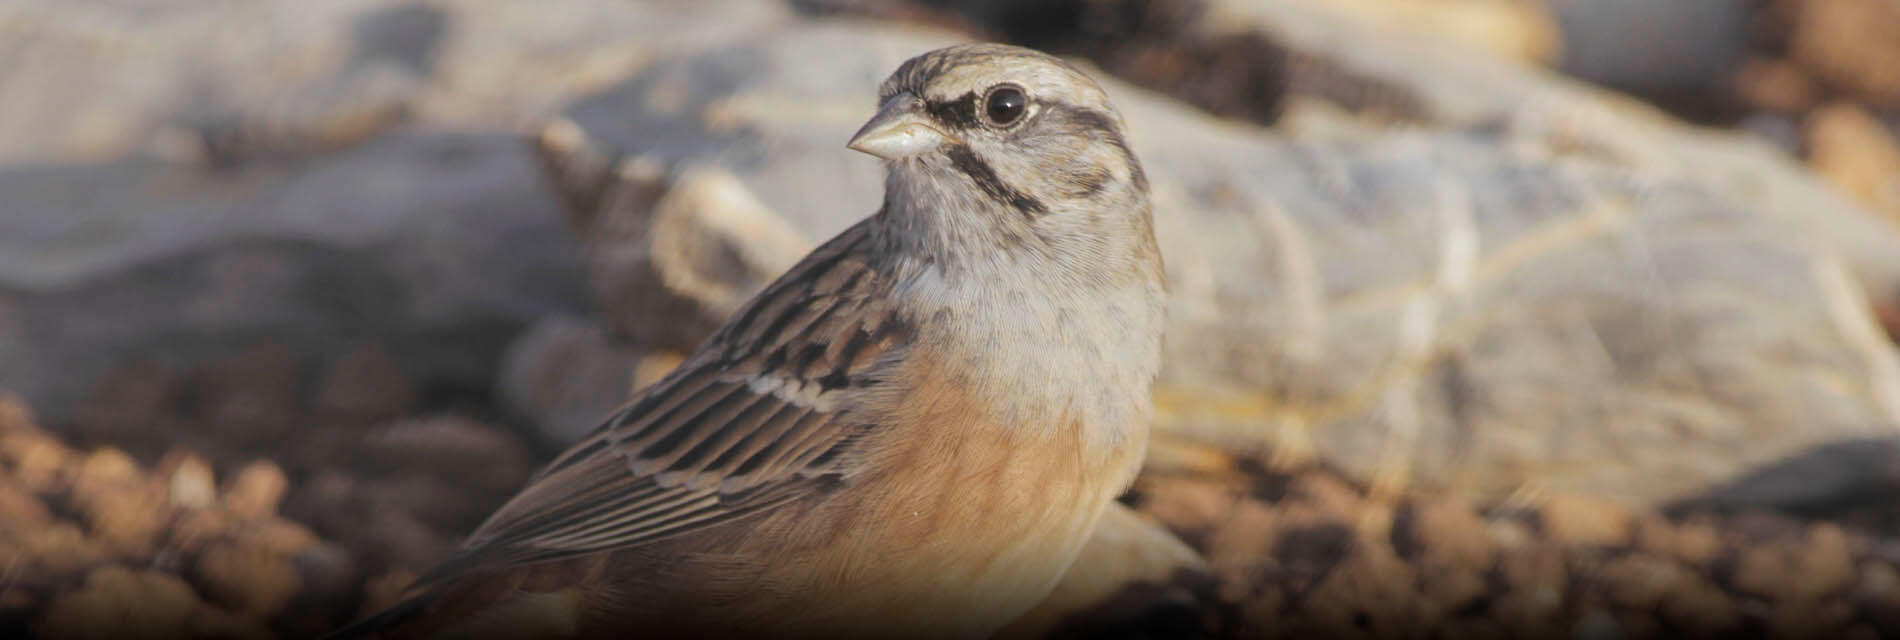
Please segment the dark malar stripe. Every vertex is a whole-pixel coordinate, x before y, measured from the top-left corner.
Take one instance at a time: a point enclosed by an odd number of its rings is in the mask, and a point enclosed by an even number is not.
[[[993,199],[1008,205],[1023,213],[1027,217],[1032,218],[1047,211],[1045,205],[1034,198],[1003,183],[990,166],[973,152],[968,146],[959,144],[950,147],[948,155],[953,167],[969,176],[981,190]]]

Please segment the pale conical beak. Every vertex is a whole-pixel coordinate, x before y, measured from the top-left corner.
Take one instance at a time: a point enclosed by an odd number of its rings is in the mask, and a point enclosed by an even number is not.
[[[923,102],[909,93],[900,93],[887,100],[875,116],[860,129],[847,144],[848,148],[892,161],[910,157],[956,139],[935,126],[922,112]]]

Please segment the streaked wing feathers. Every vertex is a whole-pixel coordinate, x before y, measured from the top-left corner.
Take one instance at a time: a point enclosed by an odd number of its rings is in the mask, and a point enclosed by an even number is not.
[[[910,332],[880,299],[882,284],[863,259],[864,226],[860,224],[821,247],[754,299],[679,369],[635,399],[549,465],[470,537],[461,556],[425,576],[424,582],[475,566],[509,565],[548,560],[644,543],[752,515],[832,487],[849,472],[849,449],[861,433],[876,426],[868,417],[853,414],[852,394],[883,381],[883,369],[898,358]]]

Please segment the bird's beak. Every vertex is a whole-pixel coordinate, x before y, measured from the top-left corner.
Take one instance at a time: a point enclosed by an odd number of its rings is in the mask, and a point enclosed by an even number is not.
[[[848,148],[892,161],[904,159],[929,150],[956,139],[933,124],[923,113],[923,101],[908,93],[899,93],[885,102],[876,115],[861,128],[847,144]]]

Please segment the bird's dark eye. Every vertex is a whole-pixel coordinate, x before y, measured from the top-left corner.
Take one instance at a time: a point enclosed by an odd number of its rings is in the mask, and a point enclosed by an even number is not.
[[[1000,85],[990,89],[985,100],[985,114],[991,123],[998,126],[1006,126],[1020,119],[1027,110],[1027,98],[1021,89],[1013,85]]]

